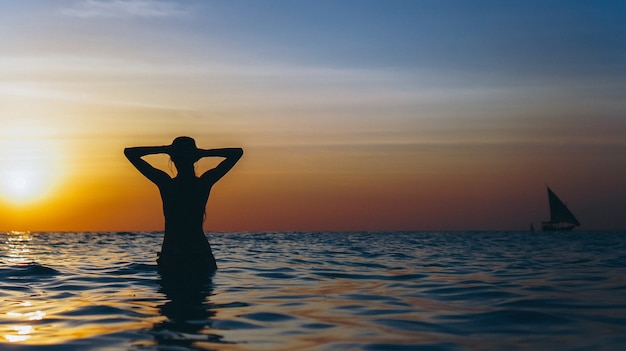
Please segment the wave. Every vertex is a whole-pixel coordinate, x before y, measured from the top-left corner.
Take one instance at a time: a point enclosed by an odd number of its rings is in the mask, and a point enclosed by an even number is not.
[[[57,270],[48,266],[42,265],[36,262],[29,262],[31,263],[9,264],[10,265],[4,264],[0,267],[0,279],[12,279],[21,278],[26,279],[30,278],[53,277],[62,274]]]

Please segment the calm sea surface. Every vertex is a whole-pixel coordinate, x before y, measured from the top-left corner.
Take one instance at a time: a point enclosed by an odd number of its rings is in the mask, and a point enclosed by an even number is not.
[[[211,278],[163,282],[156,269],[155,258],[162,239],[162,233],[15,233],[0,233],[0,350],[412,350],[622,350],[626,344],[626,232],[521,233],[501,232],[431,233],[423,232],[361,233],[217,233],[208,235],[220,268]]]

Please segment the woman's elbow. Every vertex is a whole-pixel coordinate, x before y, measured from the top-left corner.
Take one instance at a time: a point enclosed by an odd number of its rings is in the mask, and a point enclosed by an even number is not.
[[[129,159],[133,158],[134,157],[136,153],[135,153],[133,148],[128,147],[124,149],[124,155]]]
[[[243,156],[243,149],[241,148],[234,148],[230,149],[230,156],[228,156],[238,160],[239,159]]]

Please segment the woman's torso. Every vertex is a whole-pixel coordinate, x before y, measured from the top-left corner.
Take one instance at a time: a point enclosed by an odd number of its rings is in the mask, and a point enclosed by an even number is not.
[[[167,184],[165,184],[159,187],[163,204],[163,209],[165,220],[165,235],[162,250],[162,254],[191,255],[195,253],[201,254],[211,250],[204,234],[203,227],[206,205],[209,195],[211,187],[203,184],[197,177],[181,178],[172,178]]]

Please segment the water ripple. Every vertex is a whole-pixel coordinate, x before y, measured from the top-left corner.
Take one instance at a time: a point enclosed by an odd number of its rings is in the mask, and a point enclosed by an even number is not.
[[[281,350],[535,350],[540,349],[563,350],[620,349],[626,341],[626,233],[581,233],[546,235],[495,232],[447,233],[410,232],[390,233],[208,233],[220,268],[212,278],[161,280],[154,261],[162,239],[162,232],[125,233],[0,233],[0,349],[27,351],[72,351],[77,350],[110,351],[214,350],[231,351],[266,349]]]

